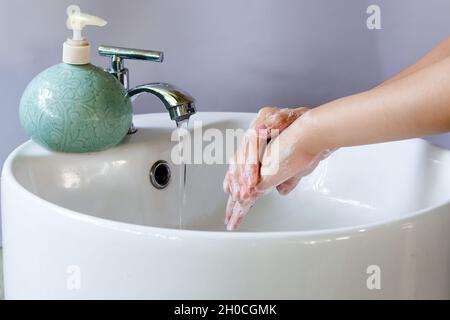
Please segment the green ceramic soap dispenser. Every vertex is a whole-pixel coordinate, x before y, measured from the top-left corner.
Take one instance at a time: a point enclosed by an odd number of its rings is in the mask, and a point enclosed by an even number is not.
[[[131,125],[132,117],[131,103],[122,84],[112,75],[102,69],[90,64],[89,44],[86,38],[82,37],[81,31],[86,25],[104,26],[107,22],[100,18],[80,12],[79,6],[69,6],[67,10],[67,27],[73,31],[73,37],[66,40],[63,46],[63,63],[55,65],[38,74],[29,84],[25,90],[20,102],[20,120],[27,133],[36,142],[45,147],[55,151],[79,153],[104,150],[118,144],[125,136]]]

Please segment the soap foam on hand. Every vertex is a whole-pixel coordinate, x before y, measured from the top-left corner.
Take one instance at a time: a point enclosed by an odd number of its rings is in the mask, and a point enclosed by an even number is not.
[[[259,111],[257,117],[250,126],[249,131],[254,131],[255,135],[246,135],[244,139],[253,139],[257,141],[256,146],[245,140],[243,144],[230,162],[230,166],[224,181],[224,191],[231,193],[227,203],[225,218],[225,223],[229,231],[236,230],[242,221],[244,217],[260,197],[262,197],[266,190],[257,190],[256,187],[260,182],[261,174],[276,174],[272,168],[260,168],[260,159],[266,154],[268,149],[274,149],[269,154],[275,153],[275,158],[265,157],[276,164],[276,171],[281,170],[278,167],[282,154],[290,153],[289,148],[281,149],[285,152],[279,153],[280,149],[274,147],[274,139],[278,147],[278,138],[280,133],[287,128],[297,119],[308,111],[309,109],[305,107],[280,109],[273,107],[265,107]],[[276,187],[280,194],[286,194],[293,190],[300,180],[302,175],[298,174],[292,177],[287,177],[285,182],[284,180]],[[256,172],[253,172],[254,167],[250,167],[245,164],[256,157]],[[263,137],[263,141],[256,139],[261,139],[261,133],[264,133]],[[267,146],[269,139],[273,141]]]

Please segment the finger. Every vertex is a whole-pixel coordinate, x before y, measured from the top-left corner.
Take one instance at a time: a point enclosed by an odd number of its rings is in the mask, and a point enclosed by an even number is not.
[[[290,157],[293,157],[290,153],[280,157],[279,150],[289,150],[290,146],[286,146],[279,141],[284,134],[272,141],[266,148],[261,162],[260,173],[260,179],[258,183],[255,187],[255,191],[265,191],[280,184],[288,179],[298,172],[295,167],[292,166]]]
[[[241,193],[241,200],[247,200],[250,196],[250,191],[254,188],[258,181],[259,177],[259,163],[258,138],[255,130],[251,130],[251,132],[249,133],[247,146],[245,160],[246,162],[243,169],[243,183]]]
[[[274,137],[293,123],[297,119],[302,115],[310,109],[303,107],[298,108],[287,108],[279,110],[277,113],[268,114],[265,121],[260,123],[257,127],[257,129],[268,129],[272,139]]]
[[[247,188],[248,178],[249,172],[247,172],[248,159],[250,151],[249,150],[249,144],[251,132],[254,129],[248,129],[245,134],[242,145],[240,151],[241,158],[240,159],[240,164],[239,168],[240,172],[240,181],[239,179],[240,187],[240,192],[239,196],[240,196],[238,200],[240,201],[248,196]]]
[[[237,227],[237,223],[240,217],[245,215],[244,209],[240,202],[236,202],[234,206],[232,211],[233,211],[231,216],[227,225],[227,229],[228,231],[232,231],[236,230]]]
[[[239,182],[234,179],[231,186],[232,190],[231,195],[233,199],[234,200],[236,201],[240,199],[240,189]]]
[[[259,180],[259,164],[253,165],[255,164],[247,164],[245,170],[245,181],[246,179],[245,189],[242,190],[241,195],[241,199],[242,201],[250,199],[252,191],[255,187],[257,184]]]
[[[250,194],[249,190],[250,186],[250,180],[251,170],[250,166],[246,164],[245,166],[244,164],[241,180],[240,190],[239,199],[241,201],[246,200],[249,198]]]
[[[240,183],[239,172],[240,174],[239,165],[239,155],[237,154],[230,160],[229,171],[229,175],[230,193],[234,200],[238,200],[239,198]]]
[[[227,225],[227,230],[232,231],[237,229],[243,220],[243,219],[247,214],[256,202],[264,193],[262,192],[253,192],[249,200],[235,203],[232,214]]]
[[[241,225],[245,215],[240,215],[242,216],[239,216],[234,226],[234,230],[237,230],[240,226]]]
[[[233,212],[234,207],[236,202],[230,195],[227,202],[227,204],[226,208],[224,224],[227,225],[229,222],[231,216]]]
[[[271,106],[265,106],[259,110],[257,116],[251,125],[250,128],[256,128],[261,123],[265,121],[269,116],[278,112],[279,110],[279,108]]]
[[[229,173],[228,171],[225,175],[225,177],[223,183],[223,189],[225,193],[230,193],[231,189],[230,186],[230,182]]]

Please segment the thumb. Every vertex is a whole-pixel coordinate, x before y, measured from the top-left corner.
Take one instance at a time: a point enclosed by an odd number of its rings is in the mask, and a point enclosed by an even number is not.
[[[259,182],[255,187],[255,191],[260,192],[264,192],[270,189],[279,185],[288,179],[292,176],[287,170],[279,170],[277,173],[273,174],[269,174],[265,175],[261,174],[261,178]]]
[[[303,176],[302,174],[298,174],[294,176],[285,181],[276,187],[280,195],[286,195],[290,193],[298,184]]]

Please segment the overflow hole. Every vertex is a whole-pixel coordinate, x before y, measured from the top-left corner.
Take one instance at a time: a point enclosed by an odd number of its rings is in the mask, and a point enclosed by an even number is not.
[[[171,175],[171,172],[169,164],[165,161],[164,160],[160,160],[156,162],[155,162],[151,168],[149,173],[150,181],[155,188],[160,189],[164,189],[169,184]]]

